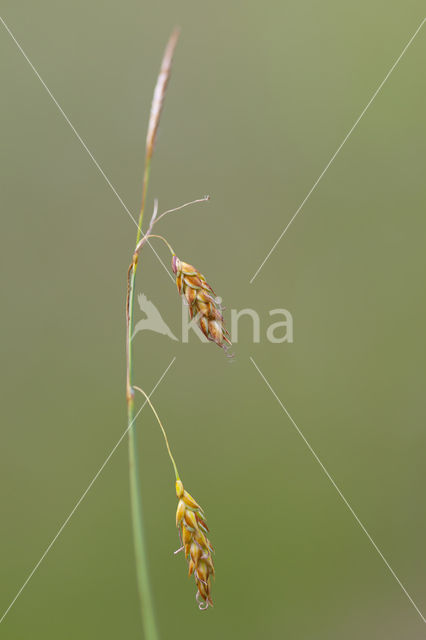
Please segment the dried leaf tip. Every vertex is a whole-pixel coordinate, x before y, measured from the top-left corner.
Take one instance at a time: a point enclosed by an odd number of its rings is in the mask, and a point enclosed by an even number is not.
[[[206,281],[205,277],[193,266],[180,260],[175,254],[172,258],[172,269],[176,277],[176,282],[179,294],[183,294],[188,304],[191,319],[196,317],[201,330],[207,339],[214,342],[223,349],[227,350],[227,345],[231,345],[229,334],[224,325],[220,300]]]
[[[170,75],[172,62],[180,31],[180,28],[175,28],[170,37],[164,53],[160,70],[155,88],[151,108],[146,143],[146,159],[148,163],[152,156],[154,148],[165,95]]]
[[[213,605],[211,597],[211,578],[215,574],[212,558],[213,549],[207,536],[208,528],[204,518],[203,510],[190,494],[185,491],[181,480],[176,481],[176,494],[179,500],[176,515],[176,522],[186,558],[188,560],[189,576],[194,575],[197,588],[196,599],[200,610],[204,610]]]

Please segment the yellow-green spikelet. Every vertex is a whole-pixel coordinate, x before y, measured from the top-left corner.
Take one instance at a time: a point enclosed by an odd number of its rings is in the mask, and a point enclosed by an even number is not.
[[[189,576],[194,575],[197,588],[196,596],[201,610],[213,605],[211,594],[211,578],[215,574],[212,556],[213,549],[207,536],[208,528],[205,522],[202,508],[184,488],[182,483],[179,479],[176,483],[176,494],[179,500],[176,515],[176,524],[178,528],[185,556],[188,561],[189,571]]]
[[[191,318],[198,317],[199,327],[208,340],[212,341],[222,348],[226,348],[230,343],[229,334],[225,327],[220,305],[216,297],[214,292],[204,277],[196,268],[189,264],[182,261],[174,255],[172,259],[172,269],[176,276],[176,282],[179,293],[184,295],[188,303],[190,316]]]

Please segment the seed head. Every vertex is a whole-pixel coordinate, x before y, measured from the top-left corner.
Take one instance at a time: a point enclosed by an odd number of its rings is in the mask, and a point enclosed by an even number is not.
[[[197,588],[196,598],[200,609],[204,610],[213,605],[210,593],[211,589],[211,577],[215,575],[212,557],[213,548],[207,537],[208,529],[204,519],[204,513],[200,506],[184,488],[182,483],[179,479],[176,483],[176,493],[179,500],[176,515],[176,522],[181,540],[189,568],[189,576],[194,575]]]
[[[172,259],[172,269],[176,276],[176,282],[179,293],[184,295],[188,303],[191,320],[194,317],[198,318],[199,325],[201,330],[208,340],[212,341],[225,350],[230,343],[229,334],[225,327],[220,303],[213,290],[207,282],[205,278],[196,268],[189,264],[181,261],[175,254]]]

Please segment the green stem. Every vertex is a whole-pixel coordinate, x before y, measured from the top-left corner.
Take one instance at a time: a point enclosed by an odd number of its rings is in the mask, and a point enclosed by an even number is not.
[[[144,527],[142,498],[140,488],[140,479],[136,432],[134,422],[134,401],[131,335],[132,337],[135,278],[138,260],[134,260],[129,270],[127,301],[126,341],[127,363],[127,372],[126,389],[128,413],[130,498],[132,519],[137,580],[145,640],[158,640],[159,636],[156,624],[149,574]],[[136,245],[138,244],[142,234],[141,230],[145,205],[150,169],[150,158],[147,157],[144,172],[141,209],[139,218]]]

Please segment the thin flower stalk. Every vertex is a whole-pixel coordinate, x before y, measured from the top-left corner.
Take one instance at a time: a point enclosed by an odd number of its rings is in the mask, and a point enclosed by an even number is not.
[[[213,548],[207,536],[209,530],[205,520],[205,515],[203,509],[185,489],[181,480],[165,429],[156,410],[153,405],[148,394],[138,386],[133,387],[144,396],[151,409],[161,429],[169,456],[172,463],[176,479],[176,494],[179,501],[176,513],[176,523],[182,545],[176,553],[183,550],[188,563],[188,576],[193,575],[197,586],[196,599],[200,610],[204,610],[213,605],[211,594],[211,582],[215,572],[212,556]]]
[[[159,238],[164,242],[171,252],[173,257],[175,253],[168,241],[162,236],[156,235],[151,233],[154,226],[163,216],[180,210],[194,204],[210,201],[210,196],[206,195],[206,196],[185,203],[177,207],[164,211],[157,219],[158,205],[158,200],[155,198],[154,205],[154,211],[147,231],[139,241],[136,246],[132,259],[132,261],[128,269],[127,278],[126,314],[126,326],[129,326],[130,316],[130,308],[133,303],[131,293],[134,288],[135,273],[138,260],[141,251],[146,242],[151,238]],[[129,346],[129,341],[126,342],[127,346]],[[128,357],[132,355],[129,352]]]

